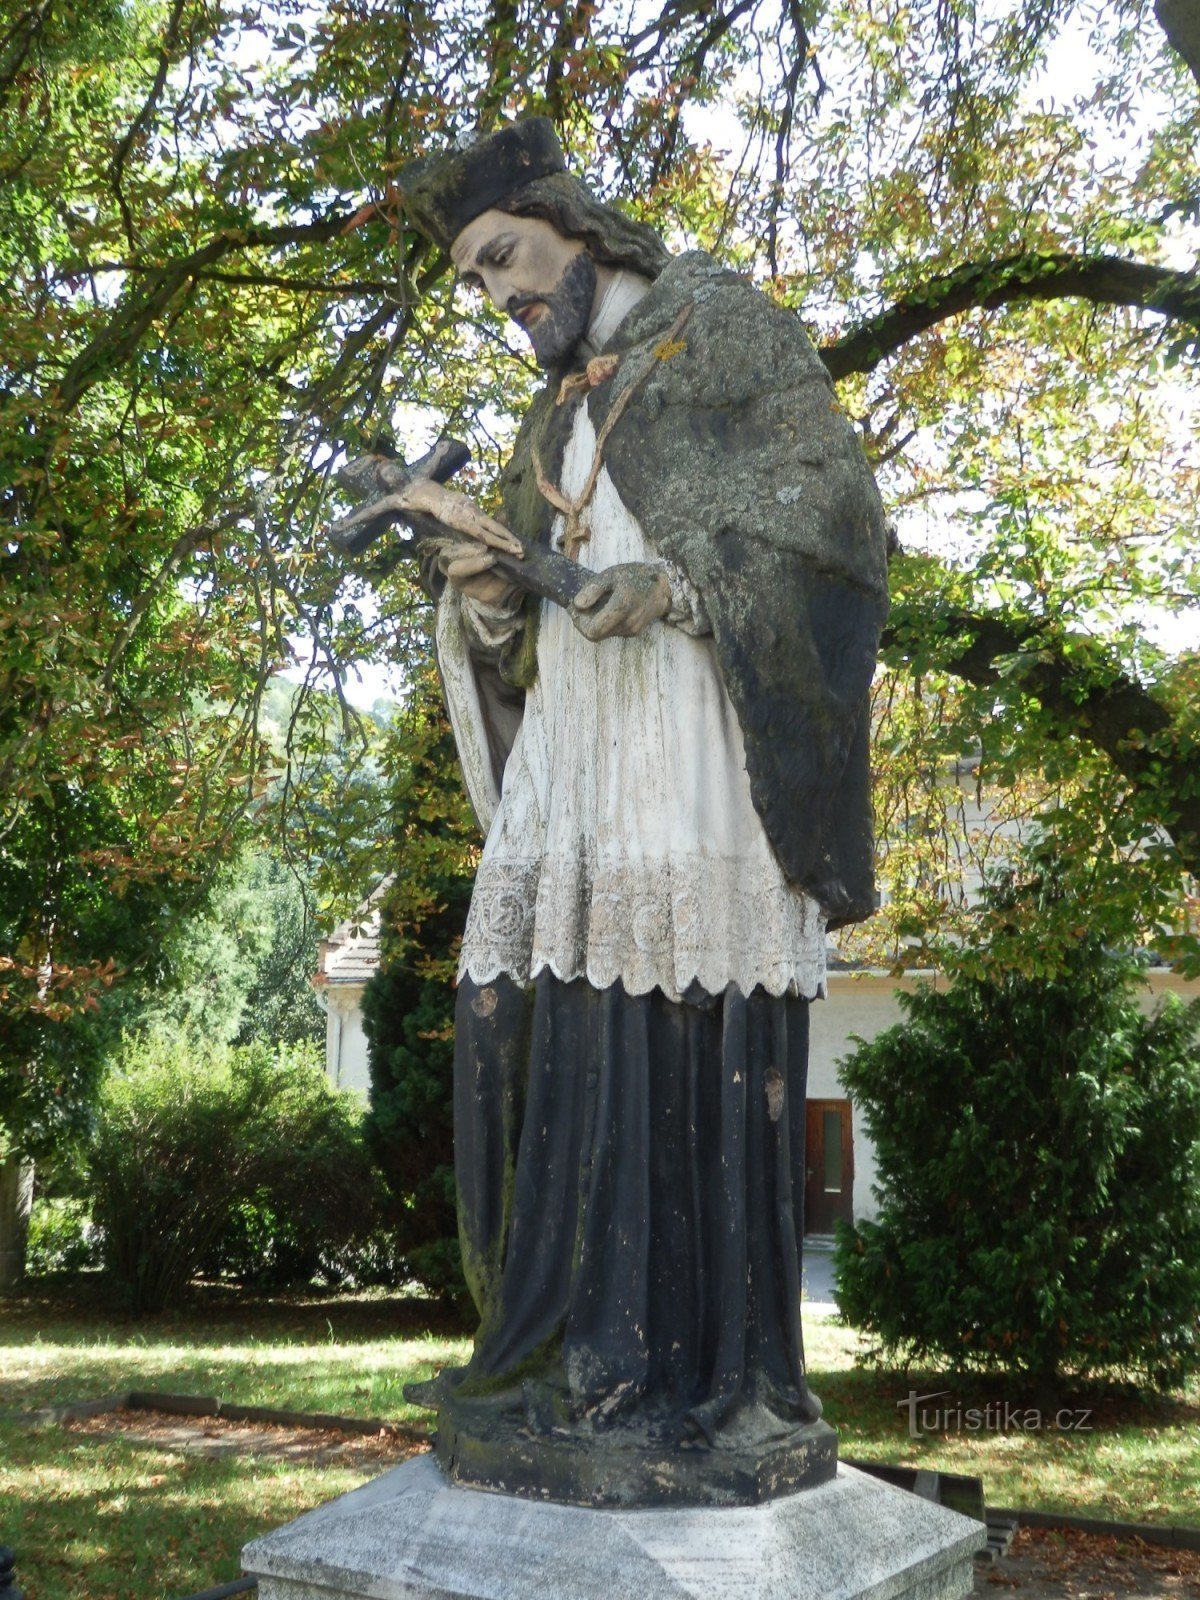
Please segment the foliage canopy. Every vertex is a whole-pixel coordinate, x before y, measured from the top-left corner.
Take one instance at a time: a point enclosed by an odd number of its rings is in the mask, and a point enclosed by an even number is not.
[[[951,0],[662,0],[646,7],[483,0],[441,8],[413,0],[12,0],[0,25],[0,871],[0,978],[9,1008],[68,1005],[144,957],[155,919],[137,911],[122,943],[73,915],[70,884],[28,873],[26,863],[76,861],[90,893],[112,899],[196,894],[255,809],[274,766],[258,717],[271,675],[303,643],[307,681],[329,685],[330,664],[423,659],[426,606],[406,571],[347,574],[323,541],[337,456],[385,437],[410,450],[444,427],[471,440],[481,494],[536,377],[526,353],[489,310],[457,300],[447,265],[404,228],[392,182],[403,161],[496,116],[547,110],[594,186],[663,229],[674,247],[699,243],[748,271],[807,322],[874,459],[901,539],[876,741],[891,900],[869,949],[890,959],[953,918],[959,854],[1000,848],[994,832],[967,838],[938,775],[969,752],[1002,818],[1039,812],[1071,869],[1079,899],[1122,940],[1148,939],[1183,960],[1196,950],[1188,877],[1200,863],[1197,475],[1192,441],[1200,298],[1196,265],[1200,88],[1195,42],[1174,0],[1117,2]],[[300,700],[286,742],[289,763],[327,736]],[[71,819],[95,795],[106,800],[81,841]],[[349,905],[364,881],[326,883]],[[386,783],[402,763],[370,750]],[[302,798],[288,782],[283,824]]]

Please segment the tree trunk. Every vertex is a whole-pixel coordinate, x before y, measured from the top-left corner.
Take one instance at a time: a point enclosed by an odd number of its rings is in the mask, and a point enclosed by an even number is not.
[[[1193,0],[1156,0],[1155,10],[1158,21],[1172,46],[1184,60],[1197,83],[1200,87],[1200,15]]]
[[[33,1194],[34,1167],[32,1163],[17,1156],[10,1156],[0,1162],[0,1292],[13,1288],[24,1275],[26,1245]]]

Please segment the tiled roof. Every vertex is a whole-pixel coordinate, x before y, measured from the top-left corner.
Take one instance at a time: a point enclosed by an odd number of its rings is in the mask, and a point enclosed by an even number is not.
[[[344,984],[363,985],[373,976],[379,964],[380,956],[381,922],[378,903],[389,883],[386,879],[350,918],[338,925],[328,938],[319,943],[318,970],[313,981],[318,987]]]

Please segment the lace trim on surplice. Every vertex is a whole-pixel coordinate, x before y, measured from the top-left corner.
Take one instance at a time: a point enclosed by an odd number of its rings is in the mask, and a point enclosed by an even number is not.
[[[658,989],[676,999],[695,981],[708,993],[721,993],[731,981],[747,994],[758,984],[773,996],[791,992],[811,998],[823,989],[825,973],[825,924],[817,903],[787,888],[776,873],[704,854],[638,865],[608,866],[583,857],[568,862],[538,859],[483,862],[477,878],[463,942],[459,973],[482,985],[502,973],[525,983],[547,968],[562,980],[582,978],[602,989],[619,980],[630,995]]]

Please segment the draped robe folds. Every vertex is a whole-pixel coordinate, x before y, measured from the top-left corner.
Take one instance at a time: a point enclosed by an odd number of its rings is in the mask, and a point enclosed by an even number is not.
[[[770,892],[796,912],[778,923],[777,949],[746,964],[735,947],[699,962],[676,955],[670,972],[591,960],[530,962],[530,942],[490,965],[473,963],[469,925],[455,1019],[456,1164],[464,1263],[482,1319],[470,1364],[438,1381],[439,1429],[460,1438],[631,1439],[653,1446],[727,1450],[789,1437],[820,1413],[805,1384],[799,1306],[809,997],[818,989],[824,926],[864,915],[872,900],[864,702],[885,605],[883,521],[870,473],[796,320],[702,256],[674,260],[605,347],[621,356],[616,373],[577,401],[556,406],[552,388],[531,407],[505,481],[506,518],[527,536],[554,539],[554,513],[533,486],[534,456],[556,484],[581,433],[593,440],[625,383],[638,382],[607,442],[601,483],[645,540],[644,559],[662,558],[698,592],[713,638],[683,642],[704,657],[736,738],[736,762],[714,761],[776,876]],[[485,825],[499,805],[483,860],[503,851],[505,783],[530,784],[521,756],[520,686],[549,701],[565,690],[547,634],[570,623],[527,602],[521,629],[497,651],[470,646],[458,597],[447,591],[439,607],[438,656],[471,797]],[[647,738],[619,696],[595,706],[597,743]],[[677,798],[685,812],[701,800],[702,762]],[[541,863],[525,855],[535,885],[520,914],[532,915]],[[743,911],[744,944],[754,946],[752,911]],[[689,312],[677,339],[664,341],[684,306]],[[564,770],[562,785],[596,780]],[[702,848],[686,870],[705,874]]]

